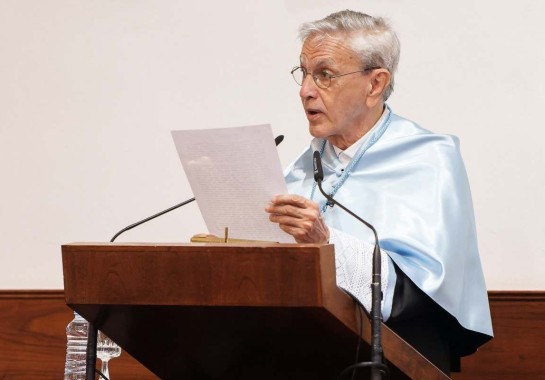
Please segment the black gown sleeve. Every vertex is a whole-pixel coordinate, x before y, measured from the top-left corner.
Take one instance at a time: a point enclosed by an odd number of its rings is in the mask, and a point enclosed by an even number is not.
[[[488,335],[465,329],[453,316],[436,303],[425,293],[414,284],[394,262],[396,278],[391,314],[386,324],[390,328],[445,373],[460,371],[460,357],[474,353],[477,347],[491,339]]]

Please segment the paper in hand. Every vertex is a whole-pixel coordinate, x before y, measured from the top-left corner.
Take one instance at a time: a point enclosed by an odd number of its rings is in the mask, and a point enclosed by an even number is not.
[[[210,234],[223,236],[225,227],[229,227],[229,236],[235,238],[293,243],[294,239],[279,228],[277,224],[269,221],[269,214],[263,211],[274,195],[287,194],[287,189],[270,125],[258,125],[252,126],[216,129],[171,131],[181,162]]]

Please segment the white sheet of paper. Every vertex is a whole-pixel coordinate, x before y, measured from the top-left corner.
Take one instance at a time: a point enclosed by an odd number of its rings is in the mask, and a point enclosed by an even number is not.
[[[229,237],[235,238],[293,243],[294,239],[280,229],[276,223],[270,222],[264,209],[274,195],[286,194],[287,190],[270,124],[243,127],[197,130],[183,130],[171,131],[181,161],[193,192],[210,234],[223,237],[225,227],[229,227]]]

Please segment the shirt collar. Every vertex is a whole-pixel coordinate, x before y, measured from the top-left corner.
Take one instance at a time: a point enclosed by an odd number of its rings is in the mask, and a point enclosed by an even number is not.
[[[353,144],[349,147],[347,149],[343,150],[333,145],[332,146],[340,162],[344,165],[348,165],[361,146],[365,144],[371,136],[373,131],[381,124],[388,113],[388,107],[385,106],[382,115],[372,128]],[[313,151],[320,150],[323,139],[315,138],[311,141],[311,146]]]

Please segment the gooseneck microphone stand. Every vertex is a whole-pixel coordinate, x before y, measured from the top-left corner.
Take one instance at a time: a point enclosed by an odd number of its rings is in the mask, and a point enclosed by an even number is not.
[[[178,204],[162,211],[144,219],[128,226],[124,228],[115,234],[110,241],[110,242],[114,242],[117,237],[123,233],[151,220],[174,210],[185,205],[194,201],[195,201],[195,198],[193,197]]]
[[[384,364],[383,357],[383,351],[381,341],[381,324],[382,320],[381,305],[382,296],[381,287],[381,256],[377,233],[374,227],[341,204],[323,190],[322,186],[323,174],[320,153],[316,150],[313,155],[314,178],[320,191],[327,200],[330,205],[336,205],[365,225],[373,232],[375,240],[372,261],[372,281],[371,285],[372,293],[372,303],[370,316],[371,320],[371,362],[367,362],[357,363],[344,369],[338,377],[340,378],[352,370],[364,367],[371,367],[371,380],[379,380],[382,378],[381,371],[389,377],[389,368]]]

